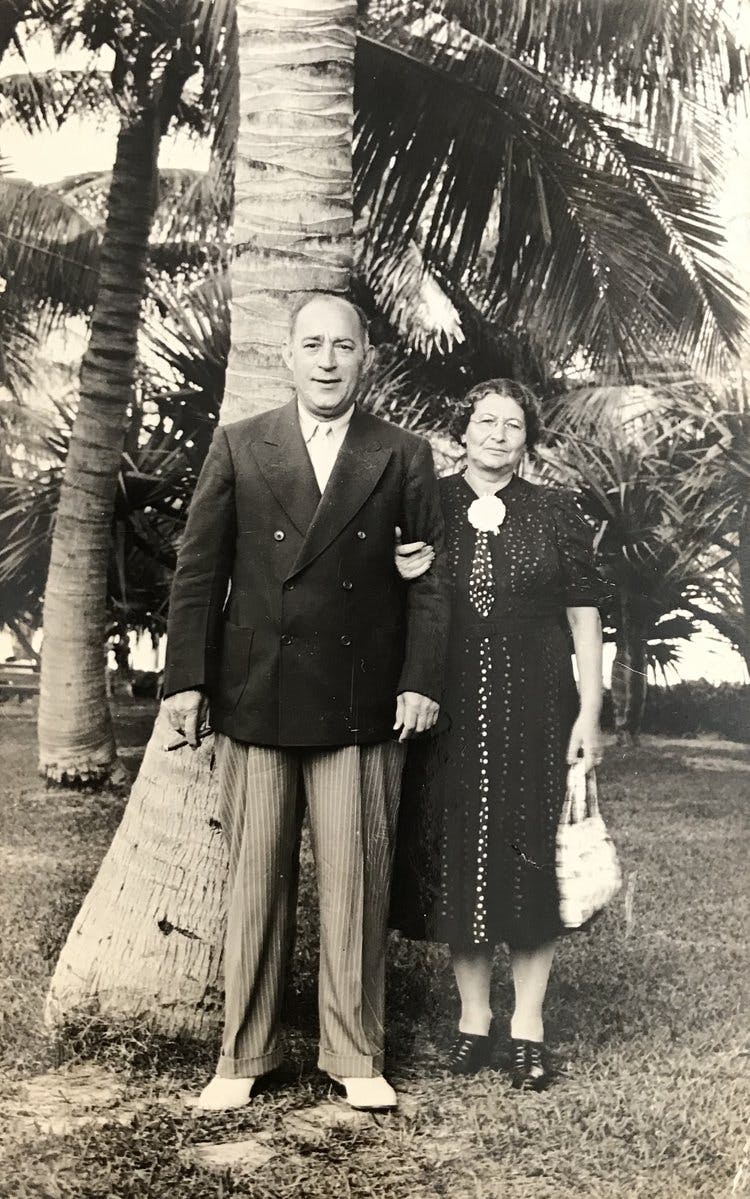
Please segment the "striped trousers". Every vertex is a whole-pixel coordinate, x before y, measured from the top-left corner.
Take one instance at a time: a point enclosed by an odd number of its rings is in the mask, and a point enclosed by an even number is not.
[[[385,959],[389,897],[404,747],[396,743],[314,750],[257,747],[216,736],[222,824],[229,851],[229,892],[225,954],[225,1025],[217,1073],[223,1077],[254,1077],[280,1064],[279,1016],[295,930],[300,834],[306,801],[317,877],[320,916],[319,1018],[320,1030],[319,1068],[337,1077],[369,1077],[383,1072]]]

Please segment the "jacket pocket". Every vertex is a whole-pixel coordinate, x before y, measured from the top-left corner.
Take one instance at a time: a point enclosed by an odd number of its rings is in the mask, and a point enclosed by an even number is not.
[[[231,712],[238,706],[246,689],[249,680],[250,658],[254,633],[253,629],[224,622],[215,700],[217,707],[226,712]]]

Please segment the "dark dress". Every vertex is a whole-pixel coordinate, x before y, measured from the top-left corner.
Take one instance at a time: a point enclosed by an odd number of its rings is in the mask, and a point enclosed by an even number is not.
[[[498,493],[507,511],[499,530],[483,538],[491,558],[494,602],[488,615],[481,615],[471,601],[469,587],[478,535],[466,516],[476,496],[462,474],[441,479],[440,483],[454,596],[442,714],[447,730],[411,743],[404,776],[392,897],[392,925],[413,938],[448,942],[458,948],[505,942],[516,948],[534,948],[561,934],[555,867],[556,830],[565,793],[567,744],[579,706],[571,659],[572,643],[565,615],[568,606],[598,606],[607,592],[593,564],[592,533],[569,494],[515,478]]]

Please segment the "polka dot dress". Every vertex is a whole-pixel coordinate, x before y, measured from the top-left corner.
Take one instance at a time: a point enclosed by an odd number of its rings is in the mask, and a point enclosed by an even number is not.
[[[555,871],[555,835],[565,789],[567,742],[578,709],[565,607],[599,605],[607,592],[593,565],[592,533],[570,496],[514,477],[500,492],[508,514],[496,534],[476,531],[466,514],[476,495],[461,474],[440,480],[453,588],[453,614],[439,735],[411,743],[404,778],[392,902],[392,923],[410,936],[466,947],[504,942],[516,947],[534,948],[561,932]]]

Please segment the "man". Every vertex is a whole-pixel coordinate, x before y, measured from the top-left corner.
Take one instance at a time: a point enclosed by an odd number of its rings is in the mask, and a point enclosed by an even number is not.
[[[225,966],[225,1027],[217,1073],[196,1102],[201,1109],[222,1110],[248,1102],[255,1079],[279,1065],[278,1021],[286,968],[294,933],[302,800],[307,802],[317,873],[321,923],[319,1067],[344,1086],[347,1102],[362,1109],[395,1107],[396,1094],[382,1076],[385,948],[392,856],[405,739],[432,727],[437,719],[449,610],[439,503],[430,450],[423,440],[358,409],[354,400],[370,353],[364,314],[343,298],[321,293],[302,302],[293,313],[283,359],[293,375],[297,398],[282,408],[217,430],[193,498],[172,591],[165,682],[166,707],[173,725],[195,746],[209,705],[217,746],[222,823],[231,858]],[[394,566],[394,527],[436,548],[434,569],[406,586]]]

